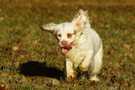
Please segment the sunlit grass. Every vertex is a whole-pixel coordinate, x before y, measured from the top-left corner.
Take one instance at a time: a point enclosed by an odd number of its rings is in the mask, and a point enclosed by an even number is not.
[[[135,27],[135,11],[134,13],[135,5],[133,0],[117,1],[111,0],[106,3],[106,0],[102,0],[102,2],[93,0],[90,2],[87,0],[86,1],[78,0],[78,2],[74,1],[66,1],[64,2],[60,0],[56,0],[52,2],[48,0],[43,1],[39,0],[28,1],[22,0],[20,1],[16,0],[12,1],[6,0],[2,0],[4,1],[0,1],[0,88],[2,87],[13,90],[14,89],[27,89],[32,90],[39,89],[37,90],[54,89],[62,89],[60,90],[67,89],[92,89],[90,90],[99,89],[128,89],[133,90],[135,87],[135,59],[134,55],[135,45],[134,41],[135,35],[134,29]],[[92,27],[98,32],[102,39],[103,43],[104,52],[103,63],[102,69],[99,75],[101,82],[93,84],[88,80],[84,80],[76,79],[73,83],[69,84],[63,79],[64,61],[64,57],[62,54],[56,38],[48,32],[44,32],[40,30],[40,25],[51,22],[60,23],[60,22],[69,21],[73,18],[76,10],[80,8],[85,10],[89,9],[90,20]],[[25,73],[21,71],[23,69]]]

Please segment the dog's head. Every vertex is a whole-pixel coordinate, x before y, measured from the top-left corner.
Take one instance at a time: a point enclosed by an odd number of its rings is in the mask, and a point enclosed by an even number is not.
[[[51,23],[43,25],[41,28],[42,30],[49,31],[56,35],[57,38],[59,42],[59,44],[62,49],[62,53],[65,54],[71,49],[72,49],[72,45],[73,46],[76,35],[76,33],[80,32],[81,31],[87,27],[90,27],[89,21],[87,15],[87,11],[79,10],[77,14],[75,16],[71,22],[66,22],[58,24]]]

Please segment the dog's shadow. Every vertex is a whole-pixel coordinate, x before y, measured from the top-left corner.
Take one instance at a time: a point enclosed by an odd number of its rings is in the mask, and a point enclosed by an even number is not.
[[[55,68],[51,67],[46,67],[46,63],[44,63],[46,62],[42,63],[35,61],[29,61],[31,62],[24,63],[20,65],[20,73],[25,75],[26,76],[43,76],[47,77],[54,78],[58,79],[63,78],[63,71],[61,71]]]

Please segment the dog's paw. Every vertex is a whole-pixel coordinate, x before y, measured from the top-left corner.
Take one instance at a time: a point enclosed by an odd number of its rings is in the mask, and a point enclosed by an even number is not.
[[[86,67],[82,67],[82,63],[81,65],[80,63],[79,68],[81,71],[87,71],[87,68]]]
[[[67,78],[68,83],[72,83],[75,79],[75,77],[71,76]]]
[[[95,76],[91,76],[90,79],[92,81],[99,82],[100,80]]]
[[[79,73],[78,72],[74,72],[72,76],[71,74],[69,77],[67,77],[68,84],[69,83],[73,82],[75,78]]]

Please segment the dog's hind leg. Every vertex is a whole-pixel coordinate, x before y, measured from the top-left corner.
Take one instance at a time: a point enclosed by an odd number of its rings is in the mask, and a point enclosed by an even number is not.
[[[102,64],[102,62],[103,52],[102,47],[101,47],[96,54],[93,59],[94,60],[91,64],[91,68],[92,72],[90,70],[89,72],[90,76],[90,80],[93,81],[99,81],[99,80],[96,76],[99,72],[101,68]]]

